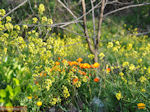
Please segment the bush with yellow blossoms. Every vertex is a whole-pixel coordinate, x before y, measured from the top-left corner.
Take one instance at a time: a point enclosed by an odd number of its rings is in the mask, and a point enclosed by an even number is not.
[[[148,36],[143,36],[127,35],[124,29],[117,34],[109,33],[105,32],[102,34],[99,53],[99,63],[94,63],[92,62],[94,55],[89,52],[87,43],[84,43],[85,40],[80,36],[75,37],[72,35],[67,33],[62,37],[60,33],[52,33],[52,28],[53,20],[45,15],[44,16],[45,6],[41,3],[38,8],[38,14],[30,20],[24,21],[27,24],[19,25],[13,25],[13,19],[9,16],[0,21],[0,81],[3,83],[0,83],[0,105],[5,106],[22,106],[26,105],[29,111],[44,111],[49,108],[54,108],[58,110],[66,111],[72,103],[78,110],[82,110],[85,104],[89,108],[91,107],[92,101],[95,96],[104,104],[106,111],[139,111],[139,109],[146,111],[150,110],[149,94],[150,92],[150,62],[148,61],[150,58],[150,45]],[[0,17],[4,16],[7,12],[3,9],[0,9]],[[137,29],[133,29],[133,33],[137,33]],[[31,22],[34,25],[30,27]]]
[[[26,105],[29,111],[38,111],[48,108],[54,107],[60,108],[63,104],[65,108],[66,107],[71,104],[68,102],[80,102],[76,100],[79,98],[78,93],[82,94],[81,89],[88,93],[89,90],[93,92],[92,88],[99,84],[100,81],[94,82],[94,78],[96,77],[96,73],[95,69],[99,67],[98,63],[95,64],[94,69],[92,64],[82,63],[82,58],[77,59],[79,56],[78,50],[84,51],[80,54],[82,57],[82,53],[86,52],[87,50],[86,44],[80,43],[74,46],[71,45],[82,41],[82,39],[79,35],[78,39],[75,39],[69,36],[64,37],[62,40],[59,34],[52,33],[51,36],[47,35],[47,32],[51,32],[51,27],[49,26],[53,24],[53,20],[49,18],[44,15],[45,10],[44,5],[40,4],[39,9],[39,17],[33,17],[32,22],[35,26],[25,25],[32,21],[26,21],[26,24],[20,25],[13,25],[13,19],[9,16],[0,22],[0,66],[1,68],[0,77],[7,76],[5,80],[2,77],[0,80],[4,84],[2,88],[0,88],[0,105],[5,106],[24,106]],[[88,94],[81,99],[88,97],[90,102],[94,94],[90,92],[90,98]],[[2,8],[0,15],[2,17],[5,13],[5,12]],[[12,65],[16,61],[19,65],[10,66],[10,62]],[[64,60],[70,57],[72,57],[72,60]],[[8,65],[4,66],[6,61],[8,61]],[[38,29],[38,25],[41,25],[40,30]],[[9,61],[14,58],[14,62],[13,62]],[[12,71],[14,66],[15,72]],[[59,61],[56,59],[60,57]],[[16,71],[19,69],[21,72]],[[84,67],[80,67],[81,64]],[[9,96],[9,99],[5,98]],[[55,59],[57,61],[55,64]],[[11,74],[13,76],[11,79]],[[18,84],[21,83],[22,85]],[[93,91],[99,91],[98,90]]]

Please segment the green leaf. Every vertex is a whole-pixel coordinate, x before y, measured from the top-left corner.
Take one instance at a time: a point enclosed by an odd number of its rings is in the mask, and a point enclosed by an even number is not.
[[[5,73],[5,75],[7,78],[7,82],[8,84],[11,79],[11,75],[12,76],[11,74],[13,73],[13,70],[8,71],[10,72]]]
[[[0,96],[1,98],[5,98],[6,96],[6,91],[3,89],[1,89],[0,92]]]
[[[6,89],[9,93],[9,98],[12,99],[13,99],[14,95],[12,87],[9,85],[8,84]]]
[[[18,79],[14,78],[13,79],[14,83],[15,81],[16,86],[19,86],[20,84]]]
[[[19,86],[15,88],[14,91],[15,96],[19,93],[21,92],[20,86]]]
[[[4,103],[5,102],[4,99],[0,99],[0,103]]]
[[[7,102],[5,106],[8,107],[13,105],[11,104],[13,103],[9,102],[8,103]]]

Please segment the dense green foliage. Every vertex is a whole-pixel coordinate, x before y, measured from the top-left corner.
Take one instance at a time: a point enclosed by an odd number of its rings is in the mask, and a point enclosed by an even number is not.
[[[12,14],[12,19],[9,15],[0,22],[0,106],[27,106],[28,111],[46,111],[54,108],[57,111],[75,111],[75,110],[83,112],[96,112],[104,110],[107,112],[141,112],[143,111],[148,112],[150,109],[149,104],[150,106],[150,62],[147,60],[150,60],[150,40],[148,35],[137,35],[141,29],[141,27],[137,28],[138,23],[132,24],[132,20],[138,20],[136,18],[123,17],[122,21],[117,17],[106,18],[102,25],[102,30],[101,41],[99,45],[99,63],[93,63],[94,55],[90,53],[86,40],[78,26],[74,24],[67,27],[72,31],[77,32],[79,35],[66,31],[62,33],[58,32],[56,34],[50,26],[53,25],[54,19],[60,16],[58,13],[55,13],[55,8],[56,2],[53,0],[47,3],[47,0],[37,2],[36,0],[31,2],[35,14],[32,15],[31,19],[24,20],[26,15],[23,16],[18,12],[22,18],[17,20],[24,22],[24,25],[16,25],[15,14]],[[139,21],[146,20],[144,26],[147,25],[147,18],[149,18],[148,13],[149,7],[141,7],[145,9],[136,16],[144,17]],[[93,25],[90,16],[87,24],[90,37],[93,35]],[[7,11],[0,9],[0,15],[1,17],[5,15]],[[31,9],[27,8],[28,6],[21,7],[26,7],[25,12],[30,12]],[[41,2],[45,2],[45,6],[41,3]],[[135,12],[139,10],[135,8]],[[128,19],[131,21],[129,24]],[[64,18],[60,18],[58,21]],[[29,26],[25,24],[31,24]],[[76,5],[76,1],[74,1]]]

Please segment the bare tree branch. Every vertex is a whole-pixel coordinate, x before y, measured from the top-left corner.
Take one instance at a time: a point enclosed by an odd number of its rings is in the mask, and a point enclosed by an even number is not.
[[[65,6],[63,2],[60,1],[62,0],[57,0],[66,10],[67,8],[68,13],[69,12],[76,20],[77,18],[69,8]]]
[[[105,5],[105,0],[102,0],[101,12],[100,15],[98,25],[98,30],[97,39],[96,43],[95,48],[98,49],[98,45],[100,40],[101,33],[101,29],[103,18],[104,11]]]
[[[33,15],[34,12],[32,8],[30,0],[28,0],[29,6],[32,13]]]
[[[86,38],[90,51],[94,54],[94,52],[95,52],[91,42],[90,39],[89,34],[88,36],[88,31],[86,23],[87,23],[86,17],[85,13],[86,15],[86,9],[85,0],[82,0],[83,16],[84,14],[83,18],[83,22],[84,26],[83,25],[84,31]]]
[[[20,4],[9,12],[0,19],[0,22],[2,20],[10,14],[25,4],[28,0],[26,0]]]
[[[98,24],[98,31],[96,40],[96,44],[93,46],[95,46],[94,59],[95,62],[98,62],[98,49],[101,35],[101,28],[103,19],[104,9],[106,5],[105,2],[107,1],[103,0],[102,0],[101,11]]]
[[[66,9],[67,9],[68,12],[76,19],[77,19],[77,15],[76,17],[75,14],[66,6],[65,5],[62,1],[61,3],[61,0],[56,0]],[[77,25],[81,28],[79,29],[82,30],[83,32],[83,30],[80,25]],[[62,27],[66,26],[64,25],[60,26]]]
[[[150,5],[150,3],[143,3],[141,4],[131,5],[120,8],[112,11],[105,14],[104,13],[104,17],[108,16],[109,15],[117,12],[122,10],[135,7],[139,7],[147,5]]]
[[[95,1],[89,0],[91,1],[91,5],[93,10],[92,11],[92,15],[93,27],[93,38],[94,44],[96,44],[96,40],[95,37],[96,39],[96,34],[95,21],[95,12],[93,8],[94,6],[93,2]]]
[[[122,5],[128,5],[134,3],[133,1],[131,2],[120,2],[117,0],[113,0],[115,1],[107,2],[107,4],[112,4],[116,3]]]
[[[101,0],[99,3],[92,8],[87,12],[86,13],[79,17],[75,20],[74,20],[69,23],[62,26],[60,27],[64,27],[70,25],[70,23],[77,21],[83,18],[83,16],[88,15],[86,14],[92,13],[90,12],[96,8],[99,8],[97,7],[101,4]]]
[[[50,26],[51,28],[54,27],[58,27],[58,26],[62,28],[61,25],[67,25],[65,24],[69,25],[67,24],[72,24],[80,22],[84,22],[82,21],[69,21],[71,22],[66,22],[51,24],[53,25],[49,25],[45,24],[47,25],[41,24],[36,24],[38,25],[34,24],[23,24],[19,23],[21,24],[15,24],[18,25],[27,25],[28,27],[41,26]]]

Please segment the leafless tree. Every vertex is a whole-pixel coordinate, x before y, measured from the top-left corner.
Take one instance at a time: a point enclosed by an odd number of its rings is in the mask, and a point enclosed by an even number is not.
[[[72,16],[74,20],[66,22],[56,23],[50,26],[53,27],[58,27],[65,30],[69,31],[71,31],[66,28],[65,27],[71,24],[77,24],[81,30],[82,31],[83,31],[84,36],[82,37],[85,37],[88,44],[89,49],[92,54],[94,54],[94,62],[98,62],[98,57],[99,51],[98,53],[99,46],[102,30],[102,23],[103,21],[107,16],[117,12],[120,11],[131,8],[135,7],[139,7],[147,5],[150,5],[150,3],[146,2],[139,4],[135,4],[132,2],[128,2],[128,0],[100,0],[99,2],[95,0],[89,0],[88,6],[89,4],[91,5],[91,9],[88,8],[89,10],[87,11],[87,5],[85,2],[85,0],[79,0],[77,4],[75,5],[81,5],[82,7],[82,14],[79,18],[78,15],[73,11],[72,11],[70,6],[69,5],[71,4],[70,0],[57,0],[58,2],[64,9],[68,11],[71,16]],[[91,37],[90,38],[87,26],[87,16],[88,14],[92,14],[93,28],[93,36]],[[3,19],[10,14],[22,6],[26,3],[29,3],[30,5],[30,0],[23,0],[23,2],[19,4],[19,5],[14,8],[0,19],[1,20]],[[108,11],[104,13],[105,7],[108,7],[106,6],[111,4],[118,4],[122,6],[118,8],[113,10]],[[96,9],[100,11],[99,16],[98,18],[96,17],[95,16]],[[98,25],[96,25],[96,19],[98,19],[98,20]],[[34,25],[27,25],[32,27],[36,25]],[[147,33],[146,31],[144,34]],[[39,27],[41,26],[39,25],[38,25]],[[72,30],[71,32],[73,32]],[[76,34],[78,34],[77,32]],[[84,24],[81,24],[82,23]]]
[[[102,23],[104,18],[109,15],[117,12],[123,10],[130,8],[143,6],[148,5],[150,5],[150,3],[134,4],[132,3],[134,2],[120,2],[117,0],[110,0],[112,1],[106,0],[102,0],[97,4],[94,6],[94,2],[97,0],[89,0],[91,4],[91,8],[88,12],[87,10],[85,0],[79,0],[81,1],[82,9],[82,16],[79,17],[75,16],[75,15],[72,10],[68,8],[61,0],[57,0],[73,17],[75,20],[73,21],[77,21],[81,19],[83,20],[83,23],[82,28],[84,29],[84,33],[86,40],[88,44],[89,49],[92,54],[94,54],[94,62],[98,62],[98,57],[99,51],[98,53],[99,46],[101,35],[102,31],[101,33]],[[89,34],[87,26],[87,14],[91,13],[92,11],[93,28],[93,32],[94,32],[92,37],[89,36]],[[110,11],[104,14],[104,10],[106,6],[107,5],[109,4],[118,4],[125,5],[125,6],[117,8],[117,9]],[[99,8],[100,11],[98,20],[98,25],[96,29],[96,27],[95,22],[97,18],[95,16],[95,9],[98,8]],[[70,24],[70,23],[66,24],[65,24],[60,27],[62,28]]]

